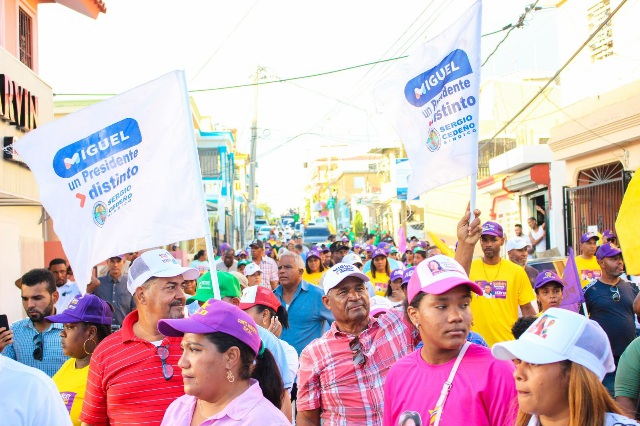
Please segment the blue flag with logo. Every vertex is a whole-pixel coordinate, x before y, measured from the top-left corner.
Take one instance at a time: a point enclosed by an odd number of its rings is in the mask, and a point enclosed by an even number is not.
[[[39,186],[41,202],[53,220],[55,231],[72,266],[77,283],[83,294],[90,279],[93,266],[113,256],[206,236],[209,230],[199,163],[184,72],[176,71],[109,99],[42,126],[26,135],[15,144],[15,148],[33,172]]]
[[[412,169],[412,175],[408,190],[408,199],[413,199],[428,190],[476,173],[477,167],[479,122],[478,111],[481,60],[480,55],[480,36],[482,3],[478,0],[452,24],[441,33],[428,41],[416,52],[398,64],[393,72],[376,86],[375,93],[377,107],[388,117],[405,146]]]

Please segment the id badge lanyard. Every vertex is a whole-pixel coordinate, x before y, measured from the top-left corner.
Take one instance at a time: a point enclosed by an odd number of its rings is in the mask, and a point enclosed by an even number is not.
[[[467,340],[463,346],[459,353],[448,378],[444,384],[439,398],[436,405],[437,411],[436,417],[435,421],[434,426],[439,426],[440,421],[446,400],[450,392],[456,372],[470,344]]]

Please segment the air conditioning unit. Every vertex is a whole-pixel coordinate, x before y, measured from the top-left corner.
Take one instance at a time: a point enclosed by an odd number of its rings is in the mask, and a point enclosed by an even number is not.
[[[378,163],[370,163],[368,166],[369,172],[378,172]]]

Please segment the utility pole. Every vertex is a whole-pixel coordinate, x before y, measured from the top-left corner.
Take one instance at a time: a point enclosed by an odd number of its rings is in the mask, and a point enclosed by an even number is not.
[[[259,65],[254,76],[254,82],[255,86],[254,90],[254,112],[252,121],[251,136],[250,161],[249,201],[247,219],[248,221],[247,230],[244,236],[245,245],[255,237],[255,212],[256,208],[255,195],[255,190],[256,154],[257,132],[258,104],[258,83],[261,74],[265,69]]]

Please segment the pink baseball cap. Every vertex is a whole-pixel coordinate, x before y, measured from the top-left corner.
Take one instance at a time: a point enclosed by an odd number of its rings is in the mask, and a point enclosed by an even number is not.
[[[409,281],[407,289],[408,302],[411,303],[415,296],[421,291],[430,294],[442,294],[457,286],[464,285],[468,286],[470,290],[478,295],[482,295],[482,290],[478,284],[470,280],[461,265],[453,259],[444,255],[435,255],[421,262],[416,267]]]
[[[163,319],[158,322],[158,329],[164,336],[181,337],[184,333],[205,334],[220,332],[233,336],[249,346],[257,356],[260,349],[261,341],[255,321],[246,313],[237,307],[229,303],[214,299],[208,299],[193,315],[188,318],[176,319]]]

